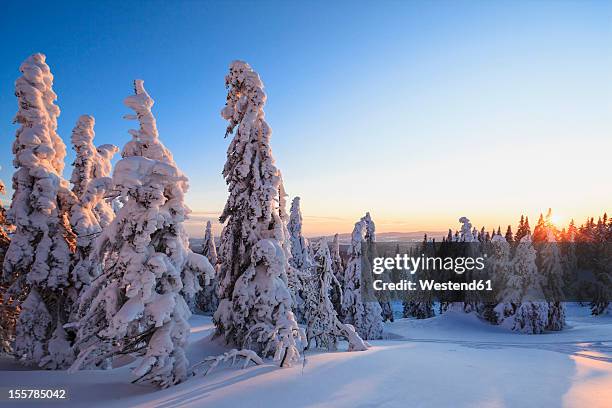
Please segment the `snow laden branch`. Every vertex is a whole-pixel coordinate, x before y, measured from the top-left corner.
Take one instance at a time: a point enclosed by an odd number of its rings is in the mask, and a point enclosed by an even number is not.
[[[11,283],[10,292],[18,299],[25,298],[17,321],[14,353],[17,358],[24,363],[52,369],[65,367],[71,363],[73,356],[63,328],[71,308],[69,293],[71,288],[70,267],[76,239],[69,223],[69,212],[76,200],[62,176],[66,148],[56,131],[60,110],[55,103],[57,97],[52,88],[53,78],[44,55],[34,54],[25,60],[20,67],[22,75],[15,83],[15,94],[18,99],[19,109],[14,120],[19,126],[13,146],[15,172],[13,176],[14,196],[6,218],[16,227],[3,264],[3,281]]]
[[[190,313],[182,295],[192,296],[201,289],[198,276],[205,274],[210,279],[215,271],[206,258],[189,250],[187,237],[183,225],[189,211],[183,201],[187,187],[187,178],[178,168],[169,152],[159,139],[155,121],[151,111],[153,101],[144,88],[142,79],[134,82],[135,94],[126,98],[125,104],[137,113],[126,118],[139,120],[140,129],[129,131],[133,138],[123,149],[122,158],[116,165],[112,179],[112,189],[125,203],[96,242],[93,255],[102,268],[102,273],[80,297],[80,317],[76,341],[79,357],[72,369],[109,366],[110,357],[128,353],[142,356],[134,372],[136,382],[150,382],[162,388],[183,381],[187,376],[188,363],[185,353],[189,331],[188,320]]]
[[[260,78],[246,62],[234,61],[225,80],[228,91],[226,104],[221,113],[228,122],[226,135],[234,135],[229,145],[223,174],[228,185],[229,196],[219,222],[225,223],[222,233],[219,254],[219,306],[214,316],[217,335],[223,336],[226,342],[256,351],[262,357],[272,356],[283,366],[289,366],[298,361],[305,337],[304,332],[298,326],[292,311],[292,298],[288,285],[289,267],[286,240],[286,227],[282,218],[284,201],[280,171],[275,166],[270,144],[271,128],[266,124],[263,108],[267,99]]]
[[[233,349],[218,356],[210,356],[204,359],[204,361],[194,365],[192,374],[195,375],[199,374],[199,369],[204,369],[203,375],[206,375],[210,373],[218,366],[223,363],[230,362],[231,366],[234,366],[237,360],[242,359],[244,360],[242,368],[244,369],[248,367],[249,363],[253,362],[256,365],[262,365],[264,362],[253,350],[241,350]]]

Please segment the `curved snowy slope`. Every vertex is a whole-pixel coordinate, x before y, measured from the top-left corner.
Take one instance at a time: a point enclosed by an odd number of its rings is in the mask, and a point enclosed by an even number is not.
[[[27,371],[4,359],[0,363],[0,374],[2,386],[18,386],[22,388],[67,388],[71,399],[61,406],[148,407],[316,407],[469,407],[473,406],[570,407],[605,407],[612,399],[612,317],[596,318],[588,316],[585,309],[573,307],[569,310],[570,329],[564,332],[541,335],[518,335],[483,323],[474,316],[452,313],[422,321],[403,319],[387,325],[385,330],[393,340],[372,341],[373,348],[365,352],[307,353],[305,365],[280,370],[272,364],[246,368],[219,368],[207,377],[193,377],[178,386],[159,391],[147,386],[130,384],[129,364],[111,371],[85,371],[71,376],[63,372]],[[208,338],[213,329],[209,317],[195,316],[191,319],[192,332],[188,358],[193,363],[206,356],[224,351],[223,345]]]

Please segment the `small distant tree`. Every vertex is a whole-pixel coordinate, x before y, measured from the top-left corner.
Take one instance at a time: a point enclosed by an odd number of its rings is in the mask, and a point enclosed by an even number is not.
[[[201,279],[200,285],[204,288],[196,294],[196,308],[205,313],[214,313],[218,305],[218,298],[217,294],[218,286],[218,280],[215,274],[210,281],[210,285],[205,285],[205,280]],[[218,258],[212,230],[212,225],[210,221],[207,221],[202,246],[202,253],[209,261],[214,268],[216,268],[218,262]]]
[[[513,272],[506,281],[506,285],[500,296],[501,301],[496,308],[497,315],[501,319],[500,324],[512,330],[532,334],[538,334],[544,331],[548,323],[548,304],[544,300],[544,295],[540,283],[540,278],[536,263],[536,252],[532,244],[530,235],[526,235],[521,240],[517,247],[513,262]]]
[[[505,239],[507,243],[511,243],[514,242],[513,233],[511,227],[511,225],[508,225],[507,230],[505,235]]]
[[[306,333],[309,348],[313,341],[316,347],[331,350],[336,350],[339,338],[346,338],[349,343],[349,351],[362,351],[368,349],[367,345],[356,332],[353,326],[341,323],[330,299],[330,293],[333,286],[340,289],[340,285],[334,276],[332,268],[332,260],[326,238],[322,238],[318,243],[314,258],[315,270],[313,277],[308,283],[310,290],[307,291],[306,306]]]
[[[342,307],[344,322],[353,325],[360,337],[366,340],[381,338],[383,330],[382,311],[380,304],[376,301],[364,301],[362,294],[363,287],[362,266],[363,258],[362,248],[362,244],[365,240],[367,225],[365,217],[356,223],[351,238],[351,244],[349,248],[349,259],[345,270],[343,291]]]
[[[332,269],[334,277],[338,283],[338,286],[332,285],[331,294],[331,300],[335,310],[340,320],[342,320],[342,289],[344,285],[344,266],[342,258],[340,254],[339,236],[335,233],[331,247]]]
[[[565,326],[565,307],[561,300],[564,298],[563,287],[563,268],[560,250],[553,231],[549,224],[546,229],[546,240],[541,247],[540,253],[542,286],[544,291],[545,296],[548,301],[548,321],[545,329],[555,331],[562,330]]]

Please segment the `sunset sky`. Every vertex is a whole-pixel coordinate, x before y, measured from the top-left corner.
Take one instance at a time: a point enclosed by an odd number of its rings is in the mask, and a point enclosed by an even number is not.
[[[458,227],[457,218],[466,215],[478,226],[515,225],[523,212],[535,223],[538,213],[552,207],[563,224],[612,209],[611,155],[612,145],[612,2],[596,1],[514,3],[502,1],[308,2],[142,2],[140,6],[112,2],[62,4],[3,1],[0,12],[0,177],[9,185],[13,170],[11,148],[16,126],[11,123],[17,108],[13,91],[20,63],[32,52],[45,53],[54,76],[61,113],[58,132],[67,144],[78,115],[86,113],[96,117],[96,144],[113,143],[122,148],[134,123],[121,119],[128,111],[121,101],[132,92],[132,80],[141,77],[156,103],[154,107],[161,138],[191,181],[188,202],[194,213],[188,228],[194,237],[203,234],[203,220],[218,217],[228,193],[221,173],[229,140],[223,138],[226,124],[219,114],[225,100],[224,77],[230,60],[245,59],[262,76],[268,95],[266,117],[273,130],[272,147],[290,197],[301,195],[306,235],[351,231],[353,223],[369,210],[381,231],[443,230]],[[73,153],[69,148],[65,175],[69,178]]]

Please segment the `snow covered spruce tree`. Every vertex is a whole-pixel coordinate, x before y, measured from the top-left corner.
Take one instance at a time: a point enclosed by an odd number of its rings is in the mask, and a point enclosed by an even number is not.
[[[187,190],[187,178],[177,167],[170,152],[159,140],[156,122],[151,110],[154,101],[145,90],[142,79],[134,82],[134,94],[125,99],[124,104],[135,111],[136,115],[126,115],[126,119],[138,119],[141,129],[129,131],[133,138],[124,147],[121,158],[113,172],[112,183],[115,193],[121,195],[125,203],[97,241],[93,257],[101,266],[101,274],[80,297],[81,318],[78,327],[76,344],[80,354],[70,370],[76,370],[81,367],[106,366],[110,357],[117,354],[133,353],[143,356],[134,371],[137,382],[148,382],[164,388],[186,379],[188,363],[184,350],[189,332],[188,318],[190,314],[182,294],[192,295],[199,289],[198,278],[201,273],[213,275],[213,268],[205,257],[190,251],[183,223],[189,212],[184,202],[184,195]]]
[[[500,235],[494,235],[491,241],[490,254],[486,261],[490,276],[493,283],[492,286],[496,292],[492,294],[499,302],[496,304],[490,303],[486,303],[484,307],[483,316],[485,319],[493,324],[497,324],[501,321],[514,313],[515,307],[510,303],[513,299],[508,298],[508,303],[504,303],[500,289],[506,287],[507,282],[511,281],[513,272],[510,257],[510,246],[506,238]]]
[[[226,103],[221,116],[229,122],[225,135],[234,134],[229,146],[223,173],[229,188],[229,197],[220,219],[225,225],[222,232],[219,253],[219,306],[214,316],[217,334],[223,336],[228,343],[253,349],[262,356],[271,356],[283,366],[289,366],[299,360],[301,349],[305,340],[305,334],[298,326],[292,311],[292,299],[288,286],[288,275],[289,265],[286,252],[286,227],[281,218],[281,175],[275,165],[270,144],[271,129],[266,122],[263,108],[267,99],[259,75],[245,62],[233,61],[225,81],[228,92]]]
[[[332,260],[327,240],[323,238],[318,241],[314,259],[315,269],[310,284],[311,290],[307,292],[306,320],[308,345],[309,349],[313,340],[316,347],[336,351],[338,338],[346,338],[349,344],[348,351],[362,351],[367,349],[367,343],[362,340],[351,325],[341,323],[331,301],[330,296],[332,286],[339,288],[340,286],[333,273],[332,266]]]
[[[363,285],[362,272],[363,253],[362,252],[362,243],[365,242],[365,236],[367,228],[367,223],[364,216],[360,221],[356,223],[351,238],[351,243],[348,251],[349,255],[349,259],[345,270],[342,303],[342,307],[344,322],[353,325],[361,337],[366,340],[377,339],[382,338],[383,325],[382,318],[382,311],[378,301],[364,301],[362,294]]]
[[[305,299],[308,295],[304,292],[310,289],[307,282],[313,279],[314,273],[314,263],[309,241],[302,235],[302,226],[303,220],[300,205],[300,197],[294,197],[291,204],[289,219],[287,226],[291,255],[290,253],[289,265],[295,269],[291,272],[296,275],[293,280],[289,279],[289,286],[293,293],[294,303],[294,309],[297,320],[301,323],[305,322]]]
[[[62,178],[66,148],[56,131],[60,110],[55,103],[57,97],[52,88],[53,78],[43,54],[34,54],[25,60],[19,69],[23,74],[15,83],[15,94],[20,105],[14,121],[21,125],[17,132],[13,147],[15,171],[13,178],[14,195],[7,217],[16,228],[3,262],[3,281],[12,283],[8,293],[17,298],[24,298],[15,329],[14,355],[22,362],[45,368],[54,369],[65,367],[71,363],[73,355],[63,327],[66,322],[71,305],[66,294],[71,285],[69,270],[74,249],[74,235],[69,223],[69,211],[75,201],[74,195],[70,192],[67,181]]]
[[[550,223],[548,223],[544,233],[545,242],[540,245],[540,257],[541,263],[540,270],[544,294],[548,302],[548,321],[546,329],[555,331],[562,330],[565,326],[565,307],[561,300],[563,297],[563,274],[564,272],[561,257],[560,249],[556,241],[555,236]]]
[[[73,130],[71,140],[76,154],[71,179],[73,186],[72,190],[78,200],[72,208],[70,221],[77,236],[77,244],[75,258],[75,265],[72,272],[72,278],[75,284],[75,289],[79,290],[85,285],[89,285],[95,276],[95,266],[89,258],[95,240],[114,217],[114,213],[110,204],[105,199],[105,195],[111,188],[110,174],[112,157],[119,149],[113,145],[103,145],[98,148],[93,145],[95,119],[91,116],[82,114]]]
[[[342,289],[344,286],[343,282],[344,276],[344,267],[342,258],[340,254],[340,247],[338,234],[335,234],[331,246],[332,268],[333,273],[336,280],[339,284],[338,287],[332,286],[331,299],[338,316],[342,321]]]
[[[376,241],[375,224],[369,212],[367,212],[363,219],[365,223],[366,227],[365,237],[364,237],[366,245],[368,245],[368,250],[372,257],[378,256],[376,252]],[[383,322],[388,320],[392,322],[394,321],[393,314],[389,297],[386,292],[379,293],[379,303],[381,307],[381,315],[383,319]],[[383,275],[382,279],[387,282],[391,281],[387,270]]]
[[[544,294],[540,282],[541,282],[536,263],[536,252],[532,244],[530,234],[526,234],[519,242],[513,261],[513,273],[510,274],[500,295],[501,302],[495,308],[501,325],[515,331],[531,334],[538,334],[543,332],[548,324],[548,305],[544,298]]]
[[[19,300],[13,295],[8,292],[12,282],[0,279],[0,353],[11,353],[15,332],[15,326],[18,315],[18,306]],[[8,221],[6,217],[6,211],[4,207],[0,205],[0,265],[3,261],[6,253],[10,244],[9,232],[12,232],[14,228]],[[0,180],[0,194],[5,194],[5,184]]]
[[[202,290],[195,295],[196,302],[196,308],[200,311],[206,313],[214,313],[218,305],[218,298],[217,294],[218,286],[218,278],[215,276],[210,279],[210,285],[204,285]],[[207,221],[202,247],[202,255],[204,255],[215,268],[218,262],[218,258],[212,230],[212,226],[210,221]],[[201,280],[200,284],[201,286],[206,283]]]

